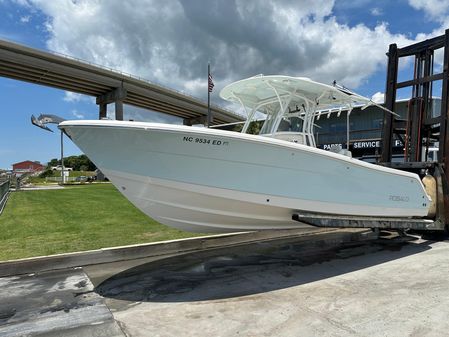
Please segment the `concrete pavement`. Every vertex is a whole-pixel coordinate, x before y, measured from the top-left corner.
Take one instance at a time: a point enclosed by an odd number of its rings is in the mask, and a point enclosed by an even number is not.
[[[340,336],[448,336],[449,293],[447,278],[449,274],[449,242],[420,242],[405,243],[389,242],[364,244],[360,246],[345,247],[323,255],[318,259],[314,256],[302,258],[299,263],[288,253],[282,257],[277,253],[263,256],[258,262],[234,256],[241,264],[234,260],[215,257],[204,262],[171,266],[159,266],[156,271],[149,268],[132,276],[126,274],[110,281],[116,284],[109,287],[107,282],[97,289],[106,296],[106,302],[125,333],[130,336]],[[207,263],[213,266],[207,270]]]
[[[179,255],[153,256],[146,259],[127,260],[27,275],[0,278],[0,336],[10,336],[250,336],[446,336],[449,329],[449,293],[447,278],[449,274],[449,241],[436,242],[394,236],[378,240],[358,240],[347,232],[339,237],[331,233],[310,233],[304,237],[286,238]]]
[[[93,291],[93,285],[82,269],[74,269],[0,278],[0,336],[5,337],[28,336],[59,336],[72,337],[79,336],[100,336],[123,337],[124,335],[101,297]]]

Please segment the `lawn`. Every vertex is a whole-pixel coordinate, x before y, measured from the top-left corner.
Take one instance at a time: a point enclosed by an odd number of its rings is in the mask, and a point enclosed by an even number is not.
[[[194,234],[173,229],[160,224],[145,215],[135,207],[114,188],[112,184],[88,184],[83,186],[69,187],[59,190],[18,191],[12,193],[3,212],[0,216],[0,260],[4,260],[77,251],[132,244],[190,237],[195,236]]]

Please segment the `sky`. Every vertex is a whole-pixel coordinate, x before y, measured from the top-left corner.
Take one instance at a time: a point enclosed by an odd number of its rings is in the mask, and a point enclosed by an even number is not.
[[[399,47],[440,35],[449,27],[449,0],[375,0],[163,0],[0,0],[0,38],[38,49],[60,53],[129,73],[207,101],[207,65],[209,61],[215,85],[211,98],[213,104],[237,110],[219,98],[219,92],[226,84],[258,74],[273,75],[306,76],[323,83],[337,82],[363,95],[380,99],[385,88],[386,54],[389,44],[396,43]],[[57,132],[49,133],[30,124],[30,115],[55,114],[67,119],[98,119],[98,108],[93,97],[0,77],[0,168],[10,169],[13,163],[28,160],[46,162],[60,156],[59,133],[55,126],[49,126]],[[142,120],[156,122],[182,123],[179,119],[125,105],[125,119]],[[80,151],[67,137],[64,143],[66,155],[80,155]],[[399,78],[410,70],[411,62],[401,65]]]

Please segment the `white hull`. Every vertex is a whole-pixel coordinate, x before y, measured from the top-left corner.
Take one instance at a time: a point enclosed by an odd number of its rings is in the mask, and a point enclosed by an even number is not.
[[[164,180],[105,170],[106,175],[117,186],[127,186],[120,191],[135,205],[146,214],[159,222],[185,231],[198,232],[218,233],[279,228],[292,228],[311,227],[291,220],[291,213],[289,209],[278,207],[269,207],[250,202],[255,197],[242,192],[237,201],[235,193],[225,190]]]
[[[307,226],[291,220],[292,213],[302,211],[348,215],[394,217],[418,217],[427,215],[429,200],[417,175],[374,165],[311,147],[275,139],[211,129],[149,123],[110,121],[69,121],[59,124],[71,138],[93,161],[125,196],[145,213],[163,224],[189,231],[210,232],[222,232],[250,230],[297,228]]]

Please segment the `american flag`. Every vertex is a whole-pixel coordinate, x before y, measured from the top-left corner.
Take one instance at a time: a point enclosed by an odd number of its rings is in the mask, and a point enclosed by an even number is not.
[[[211,92],[213,91],[214,84],[212,78],[211,74],[209,74],[208,77],[208,91]]]

